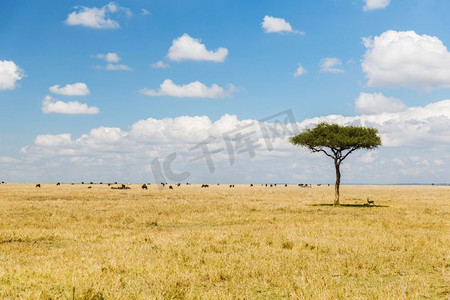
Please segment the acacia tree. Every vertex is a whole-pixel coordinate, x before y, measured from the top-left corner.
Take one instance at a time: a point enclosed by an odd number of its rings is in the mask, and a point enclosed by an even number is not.
[[[358,149],[374,149],[381,145],[381,139],[378,135],[378,129],[359,126],[341,126],[337,124],[330,124],[324,122],[317,124],[313,129],[306,129],[298,135],[290,138],[290,142],[295,145],[306,147],[313,152],[321,152],[333,159],[336,173],[335,192],[334,206],[339,206],[339,191],[340,183],[341,179],[340,166],[342,162],[349,154]]]

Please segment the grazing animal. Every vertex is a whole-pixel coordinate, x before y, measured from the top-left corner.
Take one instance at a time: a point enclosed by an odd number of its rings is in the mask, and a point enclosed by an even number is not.
[[[367,199],[367,204],[370,205],[375,205],[374,202],[374,200],[369,200],[369,196]]]
[[[60,182],[59,182],[55,185],[60,186]]]
[[[253,187],[253,184],[250,184],[250,187]]]
[[[286,187],[289,185],[285,184],[285,188]]]
[[[89,186],[88,185],[88,189],[91,189],[93,187]]]
[[[169,189],[173,189],[172,185],[169,185]]]
[[[108,186],[111,186],[110,182],[109,184],[108,182]]]
[[[202,184],[201,188],[207,188],[210,186],[207,184]]]
[[[36,188],[40,188],[42,186],[40,184],[36,184]]]
[[[178,188],[181,184],[182,183],[177,183]]]
[[[236,186],[233,184],[228,187],[233,188]]]
[[[146,184],[143,184],[141,188],[144,189],[146,189],[147,191],[148,188]]]
[[[271,185],[270,183],[270,187],[273,187],[272,183]]]

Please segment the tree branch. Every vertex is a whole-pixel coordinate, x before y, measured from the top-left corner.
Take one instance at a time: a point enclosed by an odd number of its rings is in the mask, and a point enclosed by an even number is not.
[[[354,148],[350,148],[352,149],[348,151],[340,160],[342,162],[349,154],[353,152],[353,151],[358,149],[358,147],[352,147]]]
[[[322,152],[324,153],[328,156],[335,160],[336,158],[336,157],[330,154],[323,149],[321,148],[311,148],[311,151],[314,152]]]

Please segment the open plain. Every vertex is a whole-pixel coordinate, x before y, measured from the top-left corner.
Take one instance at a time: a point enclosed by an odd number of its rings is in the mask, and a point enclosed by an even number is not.
[[[449,299],[450,292],[450,186],[341,186],[341,207],[333,207],[334,186],[317,186],[302,188],[296,185],[270,187],[241,185],[231,188],[227,185],[210,185],[209,189],[196,185],[182,185],[171,190],[166,187],[160,190],[152,183],[147,191],[135,184],[128,190],[114,190],[106,185],[60,185],[43,183],[40,189],[31,184],[0,184],[0,299],[232,299],[236,298],[259,299],[345,299]],[[366,205],[368,196],[376,205]]]

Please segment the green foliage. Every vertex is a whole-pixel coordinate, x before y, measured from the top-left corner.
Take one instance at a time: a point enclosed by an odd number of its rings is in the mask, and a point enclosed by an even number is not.
[[[298,135],[291,138],[290,141],[292,144],[306,147],[314,152],[323,152],[333,158],[340,159],[341,161],[351,152],[358,149],[372,149],[381,145],[381,138],[377,135],[378,131],[376,128],[371,128],[359,126],[341,126],[337,124],[330,124],[323,122],[310,129],[306,129]],[[347,154],[342,155],[344,150],[348,150]],[[324,150],[324,148],[330,149],[331,153]]]

